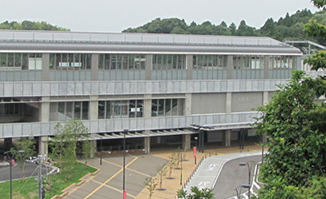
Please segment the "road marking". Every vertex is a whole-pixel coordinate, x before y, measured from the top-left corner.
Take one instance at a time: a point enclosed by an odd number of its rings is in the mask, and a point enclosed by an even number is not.
[[[152,177],[150,175],[143,173],[133,169],[127,168],[126,169],[128,170],[139,174],[147,177]],[[105,160],[103,160],[103,161],[113,165],[115,166],[122,167],[121,165],[115,163]]]
[[[121,172],[123,171],[123,168],[122,168],[107,180],[103,183],[97,188],[84,198],[85,199],[87,199],[91,196],[97,191],[104,186],[106,186],[104,185],[110,181],[115,177]],[[127,167],[132,164],[132,163],[138,159],[138,157],[135,157],[132,161],[128,163],[125,167]]]
[[[114,190],[118,192],[123,193],[122,191],[116,188],[105,184],[104,186]],[[93,179],[90,181],[96,182],[94,183],[102,184],[102,183]],[[127,194],[127,195],[133,198],[135,198],[137,197],[128,193]]]

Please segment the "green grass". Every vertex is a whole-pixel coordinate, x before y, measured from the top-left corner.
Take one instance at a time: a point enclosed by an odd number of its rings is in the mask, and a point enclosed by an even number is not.
[[[48,179],[51,185],[52,185],[51,190],[46,191],[46,198],[49,199],[53,197],[54,195],[58,195],[62,194],[62,189],[67,187],[73,183],[77,183],[81,181],[79,179],[88,173],[94,173],[97,169],[90,167],[78,162],[71,167],[72,168],[69,172],[69,180],[66,179],[66,175],[65,173],[50,175]],[[18,199],[38,199],[38,182],[34,179],[37,177],[33,177],[23,180],[15,180],[12,182],[13,192],[13,198]],[[0,194],[1,198],[10,198],[10,182],[0,183]]]

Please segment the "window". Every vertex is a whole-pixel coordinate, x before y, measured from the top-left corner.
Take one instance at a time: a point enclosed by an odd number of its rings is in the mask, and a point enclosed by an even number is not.
[[[143,100],[116,100],[114,101],[99,101],[98,106],[98,118],[101,119],[120,118],[124,118],[128,117],[131,118],[138,117],[142,117],[143,115]]]
[[[89,102],[59,102],[57,103],[52,103],[51,106],[53,106],[57,104],[57,115],[58,113],[57,119],[59,120],[63,120],[75,118],[86,120],[88,119],[88,114]]]
[[[263,69],[264,67],[264,57],[262,56],[250,56],[237,55],[233,56],[233,65],[235,70],[246,69]]]
[[[181,69],[185,69],[186,67],[186,62],[185,64],[186,56],[184,55],[153,55],[153,61],[152,59],[153,66],[153,70],[164,70]]]
[[[144,70],[145,68],[145,64],[146,60],[145,55],[127,54],[100,54],[99,57],[99,69],[110,70]]]
[[[184,100],[182,99],[153,99],[152,102],[152,117],[163,116],[177,116],[184,115],[183,111],[184,107]]]
[[[50,69],[57,70],[74,70],[87,69],[91,69],[91,54],[82,54],[78,53],[76,54],[50,54],[49,63],[49,65]]]
[[[28,53],[1,53],[0,56],[0,68],[13,69],[18,70],[16,69],[25,70],[41,70],[42,68],[42,54],[36,53],[26,54]]]
[[[274,57],[270,57],[270,61],[269,68],[272,69],[292,69],[294,64],[293,59],[293,57],[289,56],[272,56]]]
[[[196,69],[225,69],[227,65],[227,56],[223,55],[194,55],[193,58],[193,68]]]

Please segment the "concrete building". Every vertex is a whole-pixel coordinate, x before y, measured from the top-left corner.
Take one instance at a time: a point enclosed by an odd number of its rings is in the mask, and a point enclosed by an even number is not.
[[[5,143],[10,144],[12,138],[28,137],[32,136],[38,140],[40,154],[47,153],[49,139],[54,133],[54,127],[59,121],[75,118],[81,119],[89,131],[95,150],[117,151],[121,149],[123,130],[128,128],[127,139],[127,149],[144,150],[148,153],[152,147],[168,146],[189,149],[196,144],[202,151],[207,144],[226,146],[241,142],[244,137],[248,140],[256,137],[250,126],[258,115],[256,108],[267,103],[271,99],[271,94],[277,90],[277,84],[286,82],[291,76],[291,70],[302,68],[302,54],[299,49],[267,37],[204,36],[194,35],[137,34],[119,34],[37,31],[12,31],[2,30],[0,36],[0,138],[5,138]]]

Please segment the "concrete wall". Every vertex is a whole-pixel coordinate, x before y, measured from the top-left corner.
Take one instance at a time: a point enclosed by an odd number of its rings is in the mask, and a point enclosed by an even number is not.
[[[72,81],[55,82],[57,81],[35,82],[0,82],[0,96],[5,97],[13,97],[18,96],[22,97],[41,96],[66,96],[68,97],[98,95],[124,95],[147,94],[169,94],[192,93],[209,93],[232,92],[244,92],[273,91],[278,90],[276,85],[286,83],[288,80],[219,80],[177,81],[131,81],[133,82],[125,81],[117,81],[113,82],[107,81],[102,82],[94,81],[86,81],[82,82]]]
[[[200,114],[219,113],[225,113],[226,111],[226,94],[224,93],[211,93],[209,94],[192,94],[192,101],[191,113],[194,114]]]
[[[252,111],[256,110],[258,106],[262,106],[263,104],[263,93],[261,92],[257,92],[255,93],[232,93],[232,109],[231,107],[232,112],[239,112]]]

